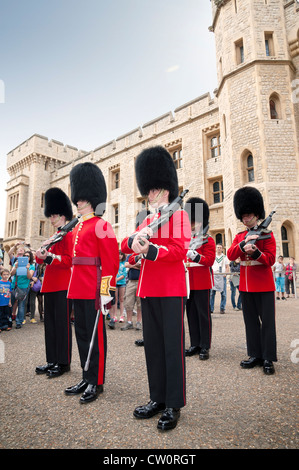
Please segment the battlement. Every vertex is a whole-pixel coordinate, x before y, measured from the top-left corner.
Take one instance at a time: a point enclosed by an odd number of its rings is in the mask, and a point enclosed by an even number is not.
[[[7,154],[7,170],[21,161],[33,154],[41,155],[50,159],[65,163],[69,162],[79,157],[84,156],[87,152],[79,150],[75,147],[64,144],[54,139],[50,140],[46,137],[38,134],[34,134],[29,138]]]
[[[144,142],[152,140],[153,138],[180,126],[193,120],[201,118],[204,115],[218,109],[217,99],[211,99],[210,94],[206,93],[193,100],[182,105],[175,109],[174,112],[170,111],[142,125],[129,132],[124,134],[113,140],[95,149],[92,153],[96,161],[107,158],[113,154],[122,152],[129,148],[139,145]]]

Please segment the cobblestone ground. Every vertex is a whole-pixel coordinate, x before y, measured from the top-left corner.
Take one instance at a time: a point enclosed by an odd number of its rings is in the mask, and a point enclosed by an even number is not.
[[[0,365],[1,388],[0,393],[0,448],[7,449],[217,449],[298,449],[298,438],[299,298],[276,302],[276,316],[278,347],[278,360],[274,376],[266,376],[261,369],[244,370],[239,367],[240,361],[247,357],[242,312],[233,311],[229,304],[224,315],[214,312],[213,317],[212,345],[209,361],[200,361],[197,356],[186,358],[187,382],[187,405],[182,411],[180,420],[176,429],[164,434],[157,430],[157,417],[144,421],[136,420],[132,414],[134,407],[148,402],[148,389],[143,347],[135,347],[134,341],[143,335],[135,330],[121,331],[119,323],[114,331],[107,328],[108,352],[105,392],[97,400],[87,405],[80,405],[78,397],[68,397],[63,394],[65,388],[78,382],[81,378],[76,340],[73,333],[73,358],[70,372],[56,379],[50,379],[35,374],[35,367],[45,362],[43,323],[31,324],[28,320],[21,330],[14,329],[0,334],[2,361]],[[189,346],[188,328],[186,324],[186,346]]]

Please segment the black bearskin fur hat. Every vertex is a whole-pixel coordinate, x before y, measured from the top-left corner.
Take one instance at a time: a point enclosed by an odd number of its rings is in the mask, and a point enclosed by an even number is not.
[[[198,197],[190,197],[186,202],[186,204],[185,209],[188,214],[191,223],[194,222],[202,222],[202,229],[203,229],[208,225],[209,221],[209,207],[206,201]],[[202,207],[199,206],[196,210],[197,204],[202,204]]]
[[[73,217],[73,213],[70,199],[60,188],[55,187],[48,189],[45,193],[45,203],[44,214],[48,219],[52,215],[56,214],[65,216],[66,220],[71,221]]]
[[[261,219],[265,219],[265,212],[264,207],[263,198],[260,192],[256,188],[252,187],[245,186],[237,190],[234,196],[234,202],[233,200],[235,214],[238,219],[242,221],[242,217],[244,214],[248,214],[252,213],[257,216]]]
[[[94,210],[100,203],[102,206],[101,215],[104,213],[107,196],[107,192],[105,180],[101,170],[98,166],[90,162],[84,162],[73,167],[70,173],[71,197],[72,202],[76,205],[79,200],[85,200],[89,202]]]
[[[137,184],[140,192],[143,196],[147,196],[150,190],[157,189],[164,189],[169,191],[169,202],[172,202],[178,195],[178,181],[176,169],[172,158],[168,151],[163,146],[155,146],[143,150],[138,156],[135,163],[135,168]]]

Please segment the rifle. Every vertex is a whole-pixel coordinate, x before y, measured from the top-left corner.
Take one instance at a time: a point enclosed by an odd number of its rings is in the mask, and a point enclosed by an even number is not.
[[[174,212],[181,208],[184,196],[189,192],[189,189],[186,189],[169,204],[164,208],[162,208],[160,218],[152,221],[148,226],[152,231],[153,233],[157,232],[159,228],[160,228],[169,221],[172,216]],[[131,235],[129,245],[130,246],[132,242],[134,237],[136,236],[138,232],[134,233],[136,234]],[[138,242],[143,246],[144,244],[143,239]],[[147,235],[143,238],[150,239],[150,235]]]
[[[258,235],[258,238],[253,240],[249,240],[246,244],[247,245],[252,244],[250,245],[254,245],[257,240],[261,240],[271,238],[271,232],[267,230],[267,228],[270,224],[272,222],[272,218],[276,210],[273,210],[266,219],[259,224],[256,228],[250,229],[246,237],[253,235]],[[261,234],[265,233],[265,235]]]
[[[203,231],[199,232],[196,237],[194,237],[191,241],[189,246],[189,250],[195,250],[197,249],[208,242],[208,239],[206,238],[205,237],[207,233],[209,228],[209,224],[207,224]]]
[[[62,227],[60,231],[51,238],[50,239],[50,243],[46,245],[41,247],[41,252],[42,254],[52,246],[62,240],[66,234],[72,230],[77,224],[81,216],[79,214],[78,216]]]

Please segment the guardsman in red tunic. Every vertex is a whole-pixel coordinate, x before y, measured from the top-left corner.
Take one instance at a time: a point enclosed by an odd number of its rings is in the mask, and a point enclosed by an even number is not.
[[[252,187],[244,187],[236,191],[234,198],[234,208],[236,216],[246,226],[246,230],[237,234],[227,253],[229,260],[235,260],[239,257],[241,258],[239,290],[241,294],[246,335],[248,359],[241,361],[241,368],[250,368],[261,365],[266,375],[275,373],[273,361],[277,361],[276,331],[275,320],[275,286],[271,266],[275,263],[276,249],[276,243],[272,231],[265,235],[269,238],[257,240],[256,235],[247,235],[249,230],[257,226],[258,220],[265,218],[263,199],[259,191]],[[250,240],[256,240],[253,244],[246,244]]]
[[[76,205],[81,216],[79,224],[72,230],[74,243],[72,260],[73,266],[68,291],[68,298],[73,299],[75,323],[75,331],[82,370],[82,380],[77,384],[66,389],[64,393],[68,395],[81,394],[80,403],[87,403],[96,399],[103,390],[105,375],[107,345],[105,323],[101,307],[115,292],[115,279],[119,265],[119,253],[117,241],[111,225],[102,218],[105,208],[107,194],[105,181],[101,171],[96,165],[88,162],[76,165],[70,172],[71,194],[72,202]],[[99,309],[100,313],[98,321],[89,364],[86,370],[86,365],[91,341]]]
[[[186,306],[191,346],[186,351],[186,356],[192,356],[199,353],[199,359],[204,360],[209,359],[209,350],[211,345],[212,325],[210,306],[210,290],[213,286],[213,281],[212,266],[215,260],[216,247],[213,238],[207,234],[209,219],[209,208],[207,203],[202,199],[197,197],[189,198],[186,204],[185,209],[188,213],[194,235],[191,241],[187,256],[187,265],[189,273],[190,293]],[[195,244],[198,240],[202,244],[197,248],[192,248],[192,243]]]
[[[141,269],[139,279],[137,294],[141,299],[144,343],[150,396],[150,402],[146,405],[137,407],[134,411],[134,417],[142,419],[149,418],[163,411],[158,423],[158,429],[167,430],[176,427],[180,414],[180,410],[186,403],[184,338],[184,313],[187,291],[184,262],[192,234],[188,214],[183,210],[177,210],[170,218],[168,222],[153,233],[148,226],[154,219],[160,219],[160,209],[174,200],[178,194],[178,183],[176,170],[171,155],[162,147],[158,146],[143,150],[136,160],[135,170],[137,183],[141,194],[148,197],[149,203],[157,212],[149,217],[141,224],[133,235],[124,239],[121,245],[121,252],[142,254]],[[151,237],[149,241],[147,235]]]
[[[46,264],[41,291],[44,295],[44,319],[46,356],[47,364],[36,367],[36,374],[47,374],[49,378],[57,377],[70,370],[72,347],[72,334],[70,318],[71,313],[70,302],[67,298],[67,290],[71,274],[72,258],[72,237],[71,233],[67,233],[62,240],[51,247],[48,251],[41,247],[36,253],[36,262],[39,264]],[[61,227],[65,225],[67,221],[72,220],[73,214],[70,200],[64,192],[59,188],[50,188],[45,194],[45,207],[44,212],[46,217],[50,219],[52,226],[56,228],[58,234]],[[44,245],[48,245],[46,241]]]

